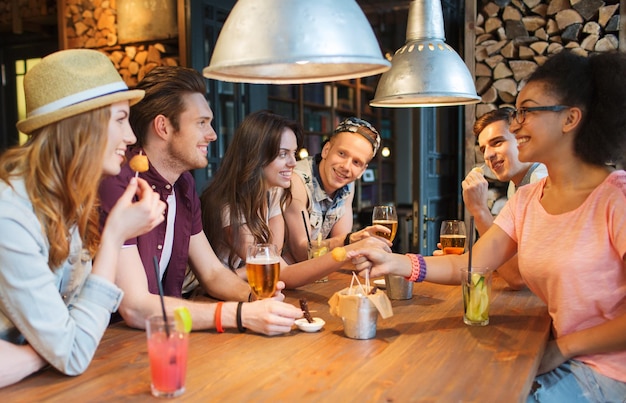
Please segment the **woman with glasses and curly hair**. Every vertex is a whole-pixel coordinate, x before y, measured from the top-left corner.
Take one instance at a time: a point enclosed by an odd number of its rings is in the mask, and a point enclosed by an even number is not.
[[[549,176],[519,189],[473,248],[473,266],[496,268],[517,252],[519,260],[519,273],[529,288],[547,304],[552,321],[552,338],[547,345],[528,401],[553,402],[574,401],[623,402],[626,395],[626,172],[614,167],[623,163],[626,153],[626,53],[595,54],[587,58],[564,51],[551,57],[530,76],[516,101],[516,108],[511,115],[510,128],[517,138],[520,161],[537,161],[546,165]],[[360,270],[371,269],[373,276],[392,273],[419,280],[448,284],[459,284],[461,268],[468,263],[465,255],[427,258],[417,255],[391,255],[370,249],[350,253]]]

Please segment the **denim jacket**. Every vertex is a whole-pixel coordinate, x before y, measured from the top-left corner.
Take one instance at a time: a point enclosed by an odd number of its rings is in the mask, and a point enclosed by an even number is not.
[[[52,269],[48,266],[49,243],[35,214],[22,180],[12,180],[12,187],[0,180],[0,338],[18,344],[28,343],[49,363],[64,374],[71,375],[81,374],[87,367],[109,322],[111,312],[117,310],[123,294],[121,290],[113,284],[96,275],[91,275],[91,258],[83,247],[78,230],[74,229],[71,234],[70,254],[65,262],[59,267]]]
[[[302,179],[305,184],[308,198],[308,209],[310,225],[309,232],[311,239],[317,239],[319,233],[321,233],[323,239],[327,238],[336,222],[345,214],[345,208],[346,200],[354,190],[354,183],[349,184],[336,191],[334,198],[330,198],[328,194],[323,189],[319,171],[319,165],[320,155],[315,157],[311,157],[298,161],[294,170]]]

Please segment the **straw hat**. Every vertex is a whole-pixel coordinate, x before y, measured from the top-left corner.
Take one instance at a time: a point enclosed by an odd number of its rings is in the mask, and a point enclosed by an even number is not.
[[[29,134],[38,129],[52,123],[101,107],[122,101],[128,100],[132,106],[144,97],[144,90],[129,90],[112,63],[106,55],[95,50],[81,49],[72,49],[56,52],[43,58],[40,62],[28,71],[24,78],[24,87],[27,112],[27,117],[19,121],[16,126],[21,132]]]

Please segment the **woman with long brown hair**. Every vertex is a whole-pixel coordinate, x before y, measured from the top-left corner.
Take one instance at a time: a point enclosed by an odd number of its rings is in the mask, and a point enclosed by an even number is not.
[[[164,205],[144,181],[133,179],[100,234],[97,191],[101,176],[119,174],[126,147],[136,141],[128,120],[130,104],[143,98],[143,91],[129,90],[105,54],[90,50],[67,50],[49,55],[27,73],[24,80],[27,117],[16,124],[19,130],[31,136],[25,144],[6,151],[0,158],[0,336],[3,358],[0,370],[0,386],[12,383],[48,363],[66,375],[78,375],[86,369],[109,322],[110,314],[116,310],[122,297],[121,291],[115,284],[117,256],[126,239],[149,230],[163,220]]]
[[[276,245],[278,250],[282,250],[287,230],[283,212],[291,199],[290,188],[302,131],[297,123],[268,111],[257,111],[247,116],[237,130],[211,185],[201,194],[203,228],[213,248],[224,264],[237,272],[243,278],[247,278],[244,266],[247,246],[256,243],[271,243]],[[343,263],[332,260],[331,253],[317,258],[289,265],[281,258],[280,279],[290,288],[297,287],[321,278],[340,268]],[[349,249],[368,246],[390,249],[390,243],[378,237],[368,237],[345,248]]]
[[[242,265],[247,245],[255,243],[275,243],[278,249],[282,250],[284,227],[282,213],[283,206],[290,200],[290,184],[291,174],[296,161],[295,153],[302,138],[302,130],[298,124],[283,117],[266,111],[259,111],[248,115],[237,129],[213,181],[201,196],[203,221],[203,226],[210,243],[224,264],[234,269],[245,279],[244,271],[236,270]]]

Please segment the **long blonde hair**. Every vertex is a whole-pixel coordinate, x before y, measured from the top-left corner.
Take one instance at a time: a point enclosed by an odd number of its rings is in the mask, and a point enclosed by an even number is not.
[[[74,116],[46,126],[34,132],[26,144],[8,150],[0,158],[0,178],[10,185],[10,178],[22,177],[28,195],[50,245],[48,263],[51,268],[59,267],[69,255],[70,237],[70,229],[76,225],[84,245],[93,258],[99,245],[98,188],[101,176],[107,137],[108,123],[111,115],[110,106],[106,106]]]

